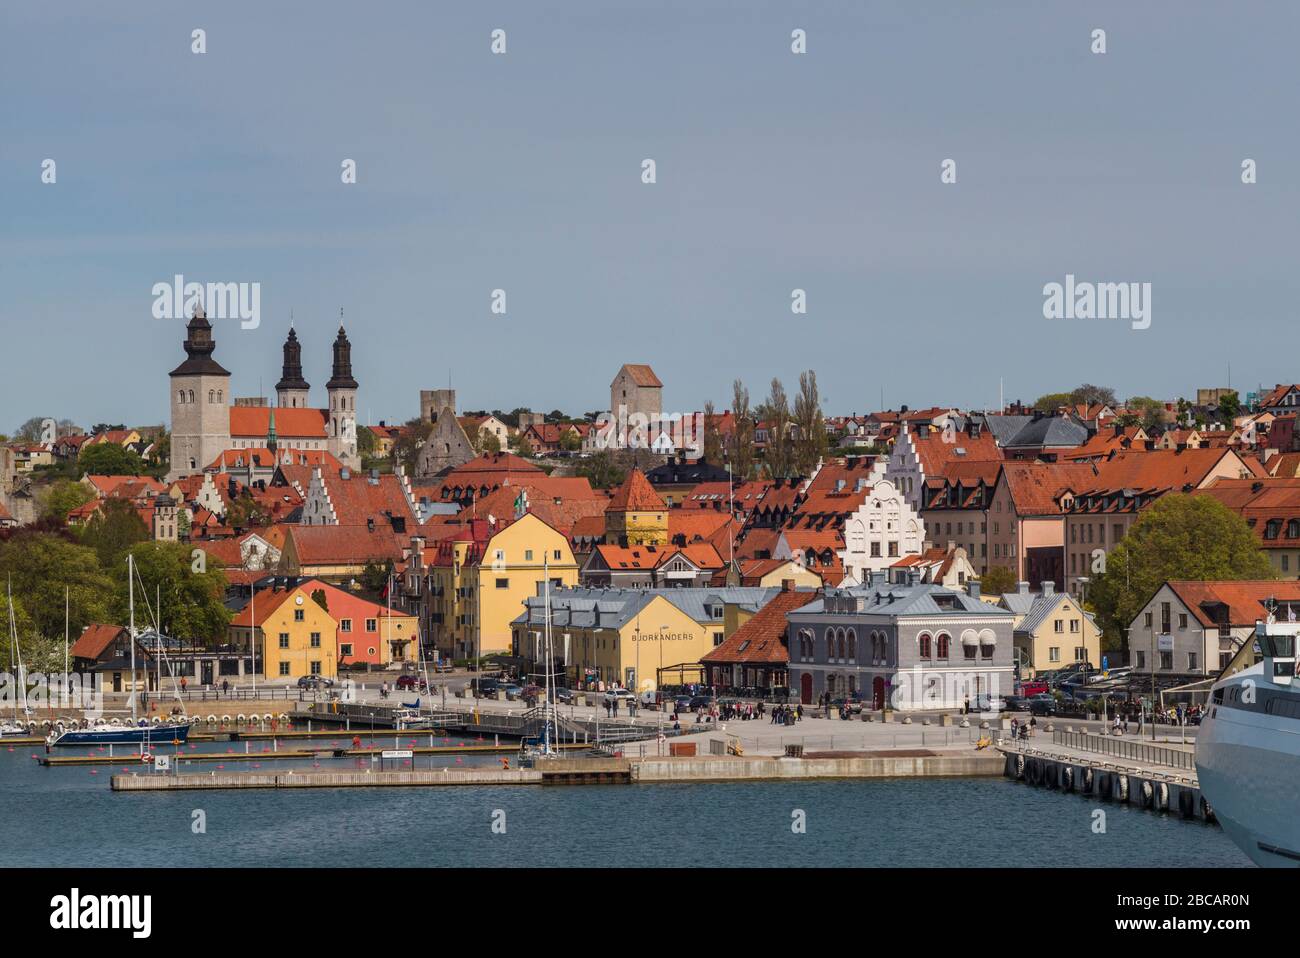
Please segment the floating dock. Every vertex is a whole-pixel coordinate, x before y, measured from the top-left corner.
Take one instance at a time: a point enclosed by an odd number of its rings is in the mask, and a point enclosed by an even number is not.
[[[1142,742],[1067,731],[1053,731],[1053,742],[1032,745],[1022,742],[999,741],[996,746],[1003,762],[1004,776],[1034,786],[1095,798],[1104,803],[1130,804],[1155,811],[1173,813],[1184,819],[1215,823],[1214,811],[1202,794],[1196,776],[1193,753],[1185,749],[1154,746]]]

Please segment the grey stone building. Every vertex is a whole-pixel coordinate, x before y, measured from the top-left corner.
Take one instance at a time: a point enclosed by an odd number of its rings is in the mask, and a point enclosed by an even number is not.
[[[416,465],[416,478],[430,478],[475,459],[476,453],[472,443],[457,419],[455,408],[455,391],[450,389],[422,390],[420,394],[421,418],[433,423],[433,428],[420,450]]]
[[[630,416],[638,414],[649,420],[658,420],[662,413],[662,383],[648,364],[624,364],[611,382],[611,413],[616,423],[624,421],[619,415]]]
[[[969,699],[972,710],[981,706],[987,697],[1011,695],[1015,679],[1012,654],[1015,614],[980,599],[978,581],[971,582],[967,592],[919,582],[913,575],[907,583],[889,584],[883,572],[876,572],[861,586],[827,590],[824,597],[788,614],[789,672],[792,693],[805,704],[816,704],[825,694],[832,698],[859,698],[870,708],[890,707],[902,711],[961,709]]]

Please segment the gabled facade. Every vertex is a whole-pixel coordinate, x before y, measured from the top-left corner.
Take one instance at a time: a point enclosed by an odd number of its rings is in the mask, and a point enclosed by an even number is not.
[[[866,581],[870,573],[884,570],[902,558],[921,555],[926,538],[924,523],[905,497],[889,479],[882,479],[873,485],[861,506],[846,520],[844,527],[844,547],[839,553],[846,579],[859,583]]]

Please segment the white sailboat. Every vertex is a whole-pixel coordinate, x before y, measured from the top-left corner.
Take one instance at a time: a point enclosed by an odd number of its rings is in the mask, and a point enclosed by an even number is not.
[[[0,737],[28,736],[31,713],[26,693],[26,675],[22,661],[16,626],[16,620],[13,609],[11,582],[7,590],[7,599],[8,621],[10,636],[10,673],[16,686],[14,697],[14,711],[13,720],[0,723]],[[22,702],[22,716],[19,712],[20,698]]]
[[[184,744],[193,723],[187,718],[173,719],[157,722],[139,718],[137,714],[136,666],[135,657],[137,634],[135,626],[134,602],[135,571],[133,557],[128,553],[129,599],[130,618],[128,630],[131,665],[131,689],[129,695],[131,706],[131,719],[129,723],[119,720],[101,721],[87,728],[62,730],[51,734],[47,741],[48,746],[100,745],[135,744],[141,746],[142,752],[148,751],[149,744]],[[161,635],[156,631],[158,655],[162,654]]]

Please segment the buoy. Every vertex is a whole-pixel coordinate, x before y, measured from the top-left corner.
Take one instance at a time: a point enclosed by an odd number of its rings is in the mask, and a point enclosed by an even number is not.
[[[1167,783],[1161,782],[1156,789],[1156,808],[1161,811],[1167,811],[1169,807],[1169,792]]]

